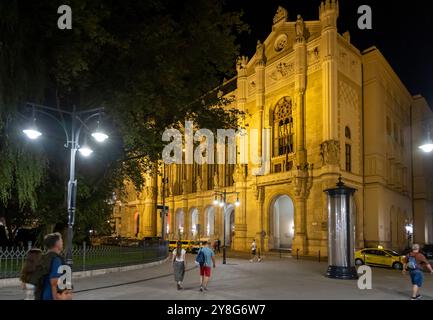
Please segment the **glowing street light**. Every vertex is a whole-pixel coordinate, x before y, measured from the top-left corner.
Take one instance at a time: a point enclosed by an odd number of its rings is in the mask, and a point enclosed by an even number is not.
[[[24,129],[23,132],[29,139],[34,140],[35,140],[42,135],[42,133],[36,129],[34,127],[33,129],[29,128],[30,129]]]
[[[428,137],[426,143],[418,147],[420,149],[426,153],[429,153],[433,151],[433,142],[430,136],[430,132],[428,132]]]
[[[87,146],[83,146],[85,147],[78,148],[80,149],[78,150],[82,156],[86,157],[90,156],[93,152],[93,150]]]
[[[94,151],[85,143],[81,148],[79,144],[80,136],[83,127],[89,129],[86,124],[89,120],[95,117],[99,117],[103,114],[104,108],[96,108],[80,111],[76,111],[75,107],[70,111],[60,109],[31,103],[27,104],[32,107],[32,115],[33,123],[27,128],[22,131],[29,139],[35,140],[43,134],[36,128],[36,113],[42,114],[51,118],[61,126],[65,134],[66,142],[64,146],[70,150],[69,179],[68,184],[67,203],[68,223],[67,234],[66,257],[66,263],[71,267],[73,262],[72,255],[73,229],[75,217],[76,199],[77,181],[75,175],[75,170],[76,152],[78,151],[82,156],[87,157],[91,155]],[[92,136],[96,141],[101,142],[105,141],[109,137],[99,129],[99,120],[98,127]],[[71,120],[71,125],[67,127],[63,115],[69,116]],[[76,125],[78,121],[82,125]],[[62,116],[58,117],[59,112]]]

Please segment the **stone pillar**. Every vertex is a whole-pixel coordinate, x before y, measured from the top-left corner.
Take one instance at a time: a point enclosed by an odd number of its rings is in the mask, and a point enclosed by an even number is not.
[[[262,137],[263,123],[263,116],[265,101],[265,65],[264,46],[259,40],[257,43],[255,58],[256,60],[255,70],[256,74],[256,105],[258,121],[258,129],[259,133],[258,138],[258,151],[257,153],[260,159],[262,157],[262,153],[263,141]]]
[[[245,169],[247,168],[243,165],[237,165],[234,172],[233,177],[235,184],[235,190],[239,192],[239,199],[240,205],[237,207],[235,207],[235,235],[233,244],[233,248],[236,250],[243,251],[247,249],[247,223],[246,219],[247,201],[247,187]]]
[[[327,0],[326,3],[322,3],[319,9],[319,14],[322,27],[321,38],[321,48],[322,74],[322,83],[323,89],[322,93],[323,119],[323,141],[327,141],[338,140],[338,73],[337,60],[338,56],[337,41],[337,21],[339,14],[338,1],[334,0]]]
[[[267,226],[266,225],[266,221],[264,207],[264,187],[255,186],[255,195],[257,212],[258,224],[259,228],[256,233],[256,242],[259,249],[261,253],[269,250],[268,243],[268,235],[266,231]]]
[[[151,237],[156,235],[157,217],[156,207],[157,203],[157,175],[153,173],[148,175],[146,179],[146,185],[144,188],[144,208],[143,212],[142,233],[142,237]]]
[[[292,246],[292,254],[308,255],[308,249],[306,223],[307,217],[307,198],[309,189],[311,185],[309,178],[308,166],[306,153],[305,134],[305,97],[304,95],[306,87],[307,69],[307,57],[305,25],[302,18],[299,14],[295,23],[296,37],[294,45],[295,61],[295,109],[296,115],[295,122],[296,128],[295,132],[296,138],[296,168],[294,176],[295,192],[294,206],[295,210],[295,231]]]

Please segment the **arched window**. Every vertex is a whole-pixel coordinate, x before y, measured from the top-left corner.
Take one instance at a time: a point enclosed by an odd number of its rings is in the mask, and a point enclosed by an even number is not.
[[[273,156],[279,156],[295,152],[294,151],[293,146],[294,139],[293,137],[294,133],[293,127],[292,104],[292,100],[288,97],[283,97],[277,104],[274,110],[273,118],[274,124],[274,145]]]
[[[345,135],[346,139],[345,148],[345,169],[347,172],[351,172],[352,170],[352,166],[351,161],[352,157],[351,152],[351,133],[350,128],[346,126],[345,129]]]

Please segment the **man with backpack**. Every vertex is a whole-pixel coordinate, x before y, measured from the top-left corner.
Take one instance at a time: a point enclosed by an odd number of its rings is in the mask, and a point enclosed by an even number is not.
[[[40,265],[37,266],[36,270],[32,276],[30,283],[35,284],[35,300],[58,300],[58,279],[62,276],[58,272],[59,267],[64,264],[63,258],[60,254],[63,249],[63,241],[60,233],[54,233],[44,236],[44,244],[47,249],[47,251],[42,257]]]
[[[419,288],[422,286],[424,277],[423,274],[423,266],[425,265],[429,270],[431,274],[433,274],[433,270],[431,266],[424,255],[418,251],[420,248],[418,244],[414,244],[412,247],[412,251],[407,255],[405,259],[405,263],[403,267],[403,274],[406,274],[406,270],[409,270],[410,278],[411,276],[411,281],[413,286],[412,291],[412,296],[411,300],[418,300],[423,297],[419,294]]]
[[[211,276],[211,266],[216,267],[215,262],[215,256],[213,251],[211,248],[211,241],[208,241],[206,246],[200,249],[197,255],[196,260],[200,267],[200,275],[201,283],[200,290],[201,292],[209,290],[207,288],[207,286],[208,282]]]

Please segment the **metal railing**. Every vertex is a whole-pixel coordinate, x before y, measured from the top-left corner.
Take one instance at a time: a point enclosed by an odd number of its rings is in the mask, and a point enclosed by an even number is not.
[[[144,245],[135,247],[123,246],[89,246],[85,242],[80,246],[73,247],[73,271],[83,271],[126,266],[141,264],[159,261],[168,257],[168,242],[159,242],[145,243]],[[29,249],[32,247],[30,243],[27,248],[22,247],[16,248],[0,248],[0,279],[19,277]]]

